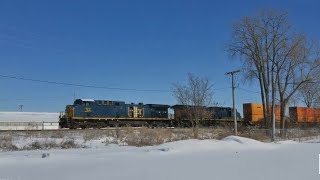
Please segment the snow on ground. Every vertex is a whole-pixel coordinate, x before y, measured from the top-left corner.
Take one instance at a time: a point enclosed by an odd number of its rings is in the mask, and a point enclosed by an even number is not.
[[[59,113],[55,113],[39,112],[0,112],[0,122],[58,122],[59,120]]]
[[[20,151],[18,152],[4,152],[0,153],[0,179],[13,180],[27,179],[34,180],[50,179],[54,180],[59,179],[66,179],[85,180],[89,179],[138,180],[150,179],[155,180],[199,180],[204,179],[243,180],[268,180],[272,179],[291,180],[297,180],[306,179],[311,180],[320,178],[318,158],[320,151],[320,143],[296,143],[289,141],[277,143],[264,143],[241,137],[231,136],[221,140],[188,140],[168,143],[157,146],[147,147],[136,147],[112,145],[103,145],[101,140],[87,142],[91,148],[84,149]],[[50,153],[49,157],[42,158],[42,153]]]

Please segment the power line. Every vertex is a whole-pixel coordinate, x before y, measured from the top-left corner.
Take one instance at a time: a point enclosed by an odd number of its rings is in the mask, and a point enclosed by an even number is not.
[[[9,79],[13,79],[27,81],[43,83],[60,85],[71,86],[82,87],[89,88],[104,89],[113,90],[130,91],[136,91],[153,92],[172,92],[168,90],[162,90],[144,89],[124,88],[111,87],[103,86],[84,85],[82,84],[69,83],[53,81],[43,80],[36,79],[26,78],[21,77],[4,75],[0,75],[0,77]]]
[[[35,79],[20,77],[15,76],[3,75],[0,74],[0,77],[3,78],[19,80],[35,82],[42,83],[52,84],[59,85],[72,86],[89,88],[102,89],[114,90],[129,91],[133,91],[152,92],[162,92],[167,93],[172,91],[166,90],[147,89],[123,88],[113,87],[101,86],[87,85],[81,84],[69,83],[53,81],[43,80]],[[222,87],[224,88],[218,88],[213,89],[211,90],[216,91],[228,89],[228,87]]]
[[[66,97],[60,96],[55,96],[57,97],[51,96],[53,97],[46,96],[42,96],[40,97],[33,97],[17,98],[0,98],[0,102],[3,101],[34,101],[36,99],[44,100],[45,98],[45,100],[52,99],[66,99],[70,97],[64,96]]]
[[[225,87],[223,88],[219,88],[211,89],[214,91],[218,91],[228,89],[231,87]]]
[[[247,92],[260,94],[261,93],[257,91],[253,91],[251,90],[238,87],[239,90]]]

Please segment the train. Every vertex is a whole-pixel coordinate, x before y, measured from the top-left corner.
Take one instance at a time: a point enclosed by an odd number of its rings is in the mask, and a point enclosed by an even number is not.
[[[187,109],[187,107],[182,105],[177,105],[173,106],[160,104],[153,104],[133,103],[127,104],[123,101],[98,100],[88,99],[76,99],[72,105],[67,105],[64,112],[60,113],[59,122],[60,128],[68,128],[72,129],[81,128],[92,128],[115,127],[122,126],[139,127],[143,126],[148,127],[191,127],[192,125],[190,120],[183,115],[183,109]],[[223,123],[233,122],[233,112],[231,107],[204,107],[205,111],[208,112],[207,117],[204,117],[200,125],[207,126]],[[237,114],[237,121],[241,121],[243,119],[238,111]],[[173,109],[174,115],[169,114],[169,109]]]
[[[68,128],[72,129],[83,128],[96,128],[125,126],[136,127],[192,127],[192,122],[187,111],[187,110],[193,107],[182,105],[175,105],[173,106],[161,104],[154,104],[132,103],[128,104],[123,101],[97,100],[88,99],[76,99],[72,105],[67,105],[64,112],[60,113],[59,122],[60,128]],[[204,127],[222,124],[226,124],[230,125],[234,122],[233,109],[229,107],[201,107],[201,109],[203,116],[199,122],[199,125]],[[290,121],[290,124],[300,124],[314,125],[320,123],[320,108],[293,107],[289,107],[289,117],[286,117],[286,121]],[[245,125],[261,125],[264,119],[263,108],[262,104],[252,103],[245,103],[243,106],[243,119],[240,113],[236,110],[236,121]],[[276,123],[280,123],[280,107],[276,105]],[[169,114],[169,109],[173,110],[174,114]]]

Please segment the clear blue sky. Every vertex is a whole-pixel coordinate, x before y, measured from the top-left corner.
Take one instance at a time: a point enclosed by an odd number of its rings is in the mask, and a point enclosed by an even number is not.
[[[0,2],[0,74],[52,81],[124,88],[169,90],[173,82],[185,82],[188,72],[208,76],[219,90],[214,91],[215,101],[225,106],[231,106],[231,97],[230,80],[224,73],[231,70],[237,69],[242,65],[235,61],[231,61],[223,48],[230,38],[232,23],[247,15],[254,15],[259,9],[272,8],[288,11],[290,20],[296,30],[306,32],[309,36],[320,39],[319,9],[320,2],[316,0],[311,1],[281,1],[276,0],[260,1],[245,0],[223,1],[180,0],[138,1],[107,0],[93,1],[41,1],[19,1],[9,0]],[[175,100],[170,93],[122,91],[72,87],[0,78],[0,111],[16,111],[19,104],[24,104],[24,111],[45,111],[52,112],[63,111],[66,104],[72,103],[74,91],[77,98],[85,98],[119,100],[134,102],[175,104]],[[237,108],[242,109],[241,104],[245,102],[260,102],[258,94],[237,90]],[[239,80],[240,87],[252,90],[259,90],[254,84],[245,85]]]

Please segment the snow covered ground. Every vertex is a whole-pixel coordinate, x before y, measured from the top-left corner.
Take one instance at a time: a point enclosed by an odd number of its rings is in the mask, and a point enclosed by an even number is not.
[[[97,140],[86,142],[89,148],[85,149],[53,150],[44,150],[9,152],[4,152],[0,153],[0,180],[18,180],[26,179],[35,180],[50,179],[54,180],[59,179],[66,179],[85,180],[89,179],[138,180],[150,179],[155,180],[195,180],[207,179],[240,180],[269,180],[273,179],[290,180],[299,180],[303,179],[312,180],[320,179],[319,170],[319,159],[320,147],[319,140],[310,141],[305,143],[297,143],[292,141],[288,141],[276,143],[264,143],[245,138],[231,136],[221,140],[188,140],[168,143],[156,146],[140,148],[136,147],[112,145],[105,145],[101,140]],[[43,153],[51,154],[48,157],[42,158]]]

